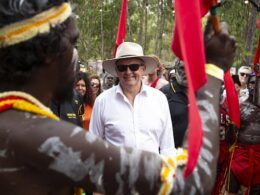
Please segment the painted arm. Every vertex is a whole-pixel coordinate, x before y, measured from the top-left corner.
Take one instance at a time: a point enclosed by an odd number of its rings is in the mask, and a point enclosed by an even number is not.
[[[219,147],[219,109],[220,89],[222,81],[218,79],[208,75],[208,83],[200,89],[197,94],[197,101],[202,122],[204,136],[202,145],[197,164],[192,174],[188,178],[184,179],[182,174],[183,172],[183,167],[177,169],[174,191],[177,194],[210,194],[216,177],[216,169]],[[226,72],[229,69],[233,62],[235,54],[235,48],[236,48],[234,39],[228,35],[226,25],[222,25],[222,32],[215,34],[212,26],[209,22],[206,27],[204,36],[206,57],[206,62],[214,64]]]

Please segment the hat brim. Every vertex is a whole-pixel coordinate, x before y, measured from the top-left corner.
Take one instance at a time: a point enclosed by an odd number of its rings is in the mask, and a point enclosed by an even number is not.
[[[143,60],[146,67],[145,72],[144,70],[144,75],[148,74],[154,70],[157,66],[159,62],[154,58],[151,56],[129,56],[125,57],[122,57],[118,58],[110,59],[103,61],[102,65],[105,71],[116,77],[119,77],[117,76],[116,67],[116,61],[120,60],[121,59],[138,58]]]

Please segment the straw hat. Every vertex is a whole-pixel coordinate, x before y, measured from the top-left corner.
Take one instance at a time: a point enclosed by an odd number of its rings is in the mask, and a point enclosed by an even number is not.
[[[138,58],[143,60],[146,67],[144,74],[147,74],[151,72],[156,68],[159,61],[155,58],[151,56],[145,56],[143,52],[143,48],[139,44],[131,42],[123,42],[123,43],[119,45],[117,49],[115,58],[106,60],[104,60],[102,64],[104,69],[106,71],[114,76],[117,76],[116,67],[116,62],[121,59]]]

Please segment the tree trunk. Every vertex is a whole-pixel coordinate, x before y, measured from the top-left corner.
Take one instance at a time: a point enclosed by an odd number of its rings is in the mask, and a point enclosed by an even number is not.
[[[257,18],[257,11],[255,7],[251,5],[250,8],[248,22],[247,28],[246,28],[245,45],[246,51],[252,55],[246,56],[245,59],[245,65],[249,65],[252,64],[253,60],[253,50],[254,37],[257,25],[256,26]],[[257,0],[257,4],[259,4],[260,0]]]
[[[140,11],[141,9],[140,19],[139,30],[138,39],[138,43],[142,45],[143,39],[143,29],[144,15],[144,11],[146,7],[145,4],[146,4],[146,0],[142,0],[142,5]]]
[[[161,21],[161,16],[160,11],[161,13],[160,4],[161,0],[158,0],[157,3],[157,18],[156,25],[157,29],[156,27],[155,40],[155,49],[154,51],[155,55],[159,56],[158,55],[158,47],[159,43],[160,27],[161,22],[160,19]]]
[[[148,2],[149,1],[145,0],[145,27],[144,31],[145,29],[144,38],[144,44],[143,45],[144,51],[147,51],[147,34],[148,28],[147,30],[148,24]]]
[[[132,26],[131,19],[131,15],[129,11],[130,10],[128,5],[127,10],[127,18],[128,28],[128,32],[126,32],[126,36],[129,35],[129,41],[132,42],[133,41],[132,34]]]
[[[163,36],[165,25],[165,14],[164,9],[165,7],[164,2],[165,1],[161,0],[161,7],[160,5],[161,13],[161,23],[159,38],[158,51],[157,55],[160,56],[161,56],[162,46],[163,40]]]
[[[104,57],[104,39],[103,24],[103,1],[101,1],[101,10],[100,8],[101,16],[101,58],[103,61]]]

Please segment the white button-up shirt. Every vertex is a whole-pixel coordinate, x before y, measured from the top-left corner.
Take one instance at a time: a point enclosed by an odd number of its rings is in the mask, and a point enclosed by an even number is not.
[[[158,153],[165,155],[175,155],[175,149],[171,119],[168,103],[166,97],[163,93],[156,89],[143,85],[139,94],[137,94],[134,100],[134,107],[123,93],[119,84],[105,91],[98,96],[95,102],[90,123],[90,132],[94,133],[108,142],[117,146],[125,146]]]

